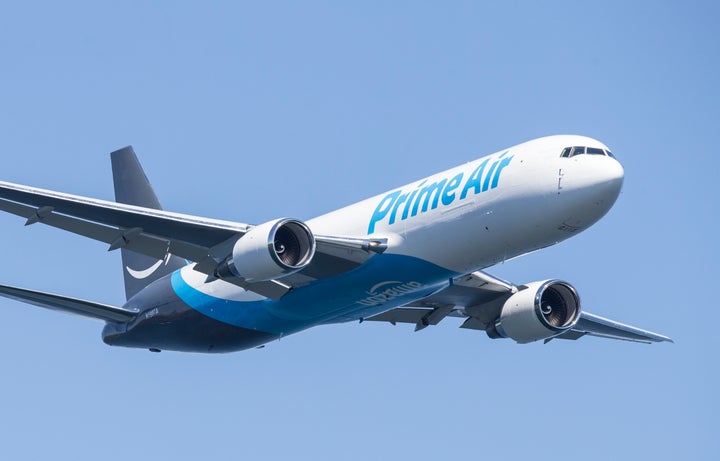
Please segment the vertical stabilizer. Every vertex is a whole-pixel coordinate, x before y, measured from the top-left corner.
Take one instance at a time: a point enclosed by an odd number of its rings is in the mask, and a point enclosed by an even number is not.
[[[131,146],[127,146],[111,153],[112,167],[116,202],[155,209],[162,209],[160,204]],[[121,249],[126,298],[130,298],[150,283],[186,265],[184,260],[175,256],[168,255],[164,260],[159,260],[125,249]]]

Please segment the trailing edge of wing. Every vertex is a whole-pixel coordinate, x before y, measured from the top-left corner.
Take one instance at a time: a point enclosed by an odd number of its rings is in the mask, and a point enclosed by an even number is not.
[[[424,308],[404,307],[402,308],[396,308],[374,316],[362,320],[371,321],[388,322],[394,325],[398,323],[407,323],[416,324],[422,320],[426,316],[433,312],[433,308]]]
[[[111,322],[126,322],[131,320],[138,314],[136,312],[114,306],[83,300],[49,293],[4,285],[0,285],[0,295],[9,298],[45,308],[62,311],[78,315]]]

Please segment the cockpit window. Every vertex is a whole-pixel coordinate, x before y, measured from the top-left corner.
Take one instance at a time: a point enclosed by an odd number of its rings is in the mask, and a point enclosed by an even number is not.
[[[563,149],[561,153],[561,157],[568,158],[573,156],[586,154],[591,155],[601,155],[610,157],[615,158],[613,154],[609,151],[601,148],[597,148],[582,146],[575,146],[573,147],[567,147]]]

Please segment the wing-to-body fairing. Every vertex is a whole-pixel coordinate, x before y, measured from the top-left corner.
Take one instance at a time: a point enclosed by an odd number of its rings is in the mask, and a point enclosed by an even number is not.
[[[0,181],[0,210],[22,217],[27,225],[44,224],[106,243],[109,249],[122,251],[127,301],[123,306],[113,306],[25,289],[0,285],[2,296],[106,321],[103,338],[107,344],[162,350],[222,352],[249,348],[321,324],[363,320],[415,324],[417,331],[448,318],[462,317],[462,328],[484,330],[492,338],[509,337],[520,343],[557,338],[574,340],[586,335],[643,342],[668,341],[667,337],[583,312],[576,289],[565,281],[547,280],[517,285],[495,278],[482,270],[494,264],[557,243],[592,225],[609,210],[620,192],[623,169],[606,147],[594,139],[576,136],[555,136],[524,143],[306,222],[283,217],[257,226],[163,211],[130,147],[112,153],[116,203]]]

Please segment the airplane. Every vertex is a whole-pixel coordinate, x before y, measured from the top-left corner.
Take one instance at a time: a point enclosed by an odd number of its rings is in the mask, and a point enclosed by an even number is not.
[[[558,134],[525,142],[307,221],[284,217],[253,225],[164,211],[131,146],[110,153],[116,202],[0,182],[0,210],[25,218],[25,225],[43,224],[103,242],[121,253],[126,299],[122,307],[0,284],[0,296],[103,321],[102,339],[106,344],[134,348],[203,353],[223,353],[263,347],[267,343],[318,325],[370,321],[413,324],[418,331],[452,317],[462,319],[461,328],[485,331],[490,338],[509,338],[520,344],[557,339],[576,340],[586,335],[646,343],[673,341],[668,337],[583,311],[577,290],[568,281],[549,279],[516,285],[487,273],[488,267],[560,242],[590,227],[609,211],[621,191],[625,170],[606,145],[590,137]]]

